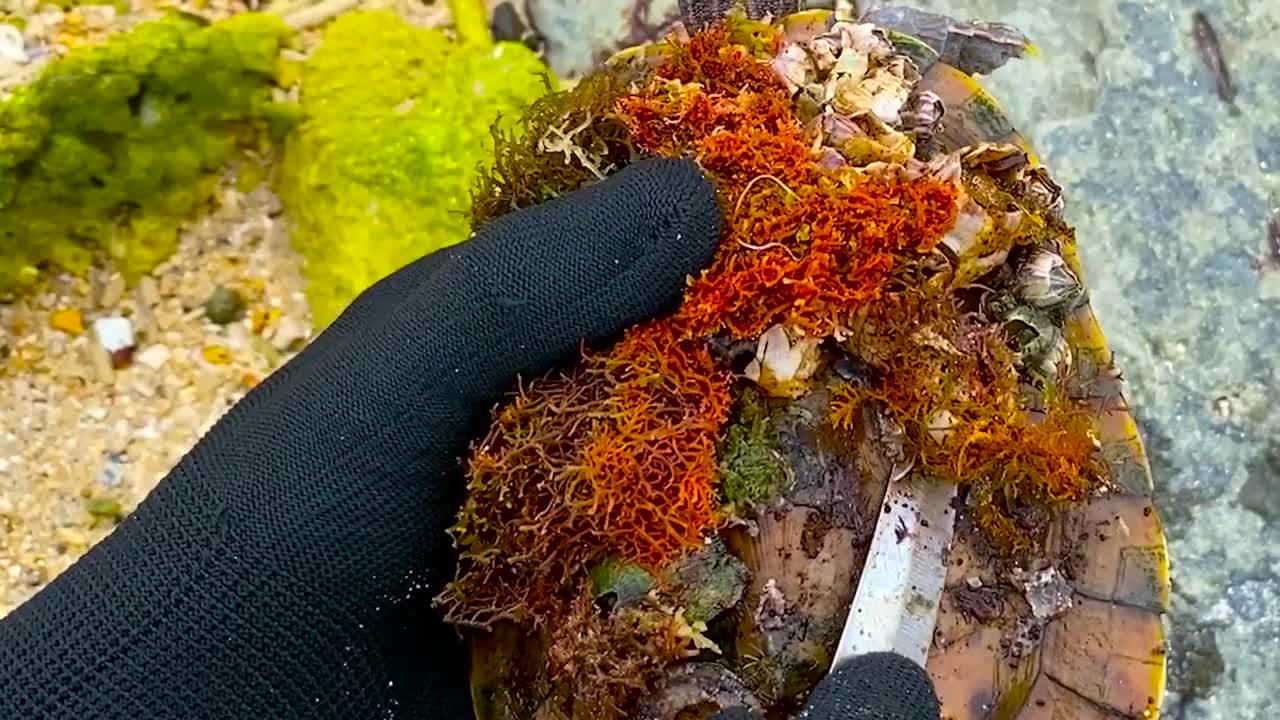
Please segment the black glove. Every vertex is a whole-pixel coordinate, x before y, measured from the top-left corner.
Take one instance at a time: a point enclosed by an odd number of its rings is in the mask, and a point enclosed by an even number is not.
[[[0,718],[128,718],[132,720],[230,718],[468,718],[471,713],[464,648],[429,604],[452,574],[454,557],[446,534],[462,495],[460,458],[516,375],[535,375],[573,356],[580,340],[600,342],[677,301],[687,275],[708,262],[719,235],[719,215],[712,188],[691,162],[659,160],[638,163],[592,188],[494,221],[467,242],[417,261],[368,290],[325,332],[230,411],[113,533],[31,600],[0,622]]]

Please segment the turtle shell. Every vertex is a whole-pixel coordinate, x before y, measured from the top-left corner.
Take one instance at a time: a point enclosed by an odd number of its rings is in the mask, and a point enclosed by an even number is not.
[[[611,60],[607,75],[624,83],[583,84],[578,105],[553,111],[544,103],[523,147],[512,139],[498,156],[550,151],[558,162],[574,153],[596,178],[619,156],[609,107],[626,116],[627,148],[679,154],[694,122],[722,112],[697,147],[729,194],[729,230],[715,267],[695,281],[675,318],[638,329],[609,354],[585,358],[579,370],[529,385],[496,416],[472,459],[468,502],[454,531],[464,552],[459,578],[440,598],[453,622],[472,628],[472,690],[480,720],[577,717],[693,718],[741,705],[772,718],[792,717],[831,662],[890,483],[915,472],[960,485],[956,524],[927,668],[948,718],[1155,718],[1164,693],[1168,560],[1148,465],[1119,373],[1091,306],[1059,189],[995,100],[957,62],[987,69],[1021,37],[1010,29],[911,13],[886,15],[884,27],[838,23],[830,12],[810,10],[767,24],[740,18],[714,41],[677,30],[667,43],[627,49]],[[799,194],[785,161],[763,170],[739,141],[721,134],[750,103],[723,102],[736,86],[764,83],[761,66],[783,81],[821,179]],[[797,296],[787,287],[821,284],[820,267],[809,263],[820,221],[803,214],[816,197],[851,203],[829,221],[852,235],[834,262],[865,263],[834,286]],[[622,485],[670,487],[669,503],[628,508],[638,491],[599,490],[615,478]],[[688,488],[713,463],[719,508],[708,518],[689,508],[708,501]],[[936,245],[902,251],[900,239],[875,236],[887,226],[943,235]],[[696,312],[750,284],[761,289],[712,322]],[[649,84],[635,80],[662,63],[700,53],[690,70]],[[943,186],[956,192],[945,228],[926,221]],[[568,529],[548,526],[545,517],[571,518],[571,500],[591,509]],[[481,192],[516,207],[521,187],[493,185]],[[662,532],[686,533],[679,553],[658,553]],[[709,353],[701,371],[678,353],[699,353],[703,341]],[[880,270],[866,299],[849,286]],[[899,248],[868,261],[865,249],[880,241]],[[629,524],[644,541],[617,542],[618,526]],[[631,417],[624,406],[634,400],[654,418]],[[750,172],[722,160],[737,151]],[[719,86],[719,105],[698,104]],[[908,197],[894,187],[927,188]]]
[[[985,589],[998,584],[994,565],[974,549],[973,534],[956,533],[934,644],[926,664],[943,706],[944,719],[1069,718],[1088,720],[1118,717],[1156,718],[1163,698],[1166,668],[1166,628],[1170,583],[1166,541],[1153,497],[1153,484],[1143,444],[1127,400],[1124,382],[1092,307],[1086,299],[1065,319],[1065,335],[1077,363],[1091,366],[1087,373],[1098,377],[1087,401],[1093,409],[1098,436],[1113,481],[1112,492],[1090,497],[1081,505],[1056,514],[1042,558],[1062,569],[1062,581],[1070,593],[1070,607],[1028,636],[1014,639],[1026,644],[1018,653],[1010,653],[1007,627],[1017,625],[1015,605]],[[994,98],[970,75],[939,61],[925,70],[919,89],[934,92],[947,107],[942,130],[936,135],[944,152],[989,143],[1016,145],[1035,156],[1028,142],[1016,131]],[[1073,236],[1057,250],[1074,275],[1084,277]]]

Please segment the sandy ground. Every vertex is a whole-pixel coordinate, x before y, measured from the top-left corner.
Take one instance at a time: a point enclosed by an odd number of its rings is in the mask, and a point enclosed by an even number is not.
[[[264,186],[246,194],[238,192],[230,170],[210,209],[184,229],[177,253],[131,289],[110,267],[97,267],[86,277],[55,276],[36,292],[14,304],[0,304],[0,617],[22,603],[109,533],[118,519],[132,510],[223,413],[250,388],[304,346],[311,333],[311,314],[304,295],[300,258],[289,248],[288,223],[277,198]],[[160,16],[168,6],[215,20],[258,6],[257,0],[183,0],[179,2],[136,1],[128,14],[107,6],[83,6],[66,12],[31,0],[0,0],[0,12],[25,19],[25,64],[14,64],[0,51],[0,92],[36,75],[42,65],[71,50]],[[394,9],[416,26],[441,26],[450,20],[443,3],[411,0],[367,0],[359,6]],[[206,307],[216,292],[223,300],[234,294],[243,306],[229,322],[215,321]],[[319,29],[305,30],[300,41],[304,52],[319,41]],[[356,5],[329,0],[317,17]],[[122,329],[133,337],[132,350],[115,350]],[[308,0],[289,1],[289,8],[317,7]]]
[[[0,307],[0,437],[0,616],[26,600],[110,531],[119,515],[130,512],[220,415],[307,339],[311,325],[297,259],[290,249],[278,201],[265,187],[246,195],[224,188],[219,207],[184,231],[178,253],[129,291],[121,277],[105,268],[94,270],[87,278],[55,277],[27,300]],[[211,320],[205,306],[216,290],[223,299],[231,292],[243,300],[239,317],[223,325]],[[118,329],[126,324],[134,337],[135,349],[112,352]]]

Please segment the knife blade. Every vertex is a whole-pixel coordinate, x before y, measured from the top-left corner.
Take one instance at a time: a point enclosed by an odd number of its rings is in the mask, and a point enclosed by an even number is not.
[[[937,481],[918,469],[889,484],[867,558],[833,659],[832,668],[857,655],[880,651],[892,651],[907,657],[924,666],[932,640],[947,571],[947,558],[954,532],[955,511],[951,504],[958,490],[956,484]]]

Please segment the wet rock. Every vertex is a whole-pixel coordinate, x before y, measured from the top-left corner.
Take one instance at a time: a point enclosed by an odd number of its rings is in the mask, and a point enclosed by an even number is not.
[[[528,15],[531,25],[545,40],[546,61],[556,73],[562,76],[576,76],[589,71],[617,50],[658,39],[670,24],[679,17],[678,0],[650,0],[644,3],[633,0],[528,0]]]
[[[742,708],[758,714],[763,711],[760,704],[743,681],[723,666],[715,663],[689,663],[670,671],[658,691],[642,703],[637,716],[643,720],[699,720],[710,717],[722,710]]]
[[[614,607],[634,605],[646,597],[655,584],[654,579],[647,571],[637,565],[619,562],[609,557],[591,570],[591,576],[597,604],[603,609],[610,610]]]
[[[1173,652],[1169,668],[1171,690],[1179,695],[1181,703],[1185,704],[1195,699],[1206,698],[1219,683],[1225,668],[1224,660],[1218,646],[1215,627],[1201,625],[1192,625],[1187,627],[1179,627],[1172,637]]]

